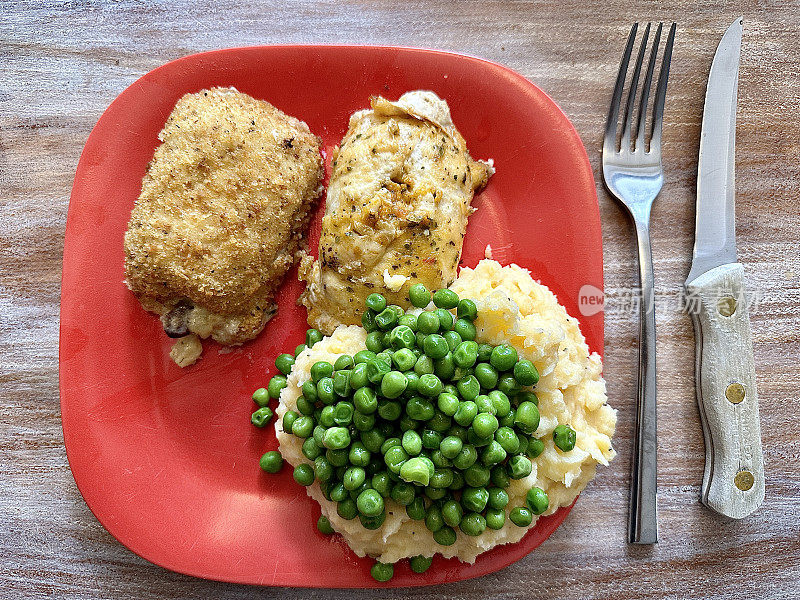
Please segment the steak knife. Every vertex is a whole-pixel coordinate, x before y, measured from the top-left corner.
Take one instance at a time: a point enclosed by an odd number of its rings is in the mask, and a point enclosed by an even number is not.
[[[696,341],[696,392],[705,442],[705,468],[700,500],[712,510],[732,518],[743,518],[756,510],[764,500],[765,482],[750,324],[744,284],[744,268],[737,260],[735,237],[735,135],[738,75],[742,34],[742,19],[738,18],[727,30],[718,46],[709,74],[701,132],[697,185],[695,244],[691,269],[685,285],[688,311],[693,321]]]

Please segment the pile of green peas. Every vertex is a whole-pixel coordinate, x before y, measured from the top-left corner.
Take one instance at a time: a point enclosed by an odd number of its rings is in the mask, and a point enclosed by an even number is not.
[[[367,333],[365,348],[352,356],[343,354],[332,364],[323,360],[314,364],[297,400],[297,410],[286,411],[282,422],[283,430],[303,439],[302,452],[307,461],[294,467],[294,481],[307,487],[317,480],[325,497],[336,504],[339,517],[358,520],[366,529],[378,529],[384,523],[388,499],[404,507],[409,518],[423,521],[437,543],[446,547],[456,542],[456,529],[469,536],[478,536],[487,529],[501,530],[508,518],[515,526],[526,527],[549,507],[548,494],[538,486],[529,489],[524,506],[509,507],[508,482],[525,478],[532,472],[532,461],[544,451],[544,443],[534,436],[539,424],[538,400],[533,390],[540,377],[536,367],[510,346],[476,343],[476,303],[444,288],[432,293],[421,284],[412,285],[408,294],[413,306],[426,309],[432,300],[435,308],[413,315],[388,302],[376,292],[366,298],[362,324]],[[311,328],[294,355],[282,354],[274,361],[280,373],[252,396],[260,408],[253,413],[252,424],[261,427],[273,416],[267,402],[279,396],[298,353],[322,339],[322,333]],[[575,431],[567,425],[559,425],[552,435],[556,447],[566,453],[575,447]],[[279,472],[283,461],[277,451],[262,455],[260,466],[266,472]],[[371,571],[376,581],[388,581],[393,575],[393,565],[376,562]],[[413,571],[420,573],[428,569],[431,559],[419,555],[409,560]],[[325,534],[334,532],[324,515],[318,522],[318,529]]]

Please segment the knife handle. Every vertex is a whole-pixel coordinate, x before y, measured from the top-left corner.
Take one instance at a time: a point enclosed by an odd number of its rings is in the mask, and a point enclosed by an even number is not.
[[[694,321],[697,353],[696,368],[697,395],[706,446],[706,461],[701,501],[712,510],[729,517],[739,519],[751,514],[760,506],[764,498],[765,484],[750,324],[744,290],[744,270],[742,264],[734,263],[716,267],[687,284],[688,311]]]

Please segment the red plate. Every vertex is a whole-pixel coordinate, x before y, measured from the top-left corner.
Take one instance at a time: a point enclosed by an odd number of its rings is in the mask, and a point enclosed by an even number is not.
[[[274,374],[273,357],[304,341],[306,311],[294,304],[302,288],[292,272],[279,294],[280,311],[255,341],[231,351],[207,342],[202,360],[182,371],[167,357],[171,345],[157,318],[145,312],[123,283],[123,235],[159,132],[177,100],[186,93],[213,86],[232,86],[306,121],[329,150],[343,137],[351,112],[366,107],[370,94],[381,94],[393,100],[409,89],[430,89],[446,99],[474,158],[493,158],[498,172],[474,203],[479,210],[470,218],[462,264],[475,265],[489,242],[498,261],[523,265],[555,292],[571,314],[576,315],[579,290],[586,283],[602,289],[602,253],[599,214],[592,172],[577,132],[552,100],[526,79],[504,67],[478,59],[435,51],[382,47],[278,46],[224,50],[194,55],[167,64],[141,77],[111,104],[90,135],[78,166],[68,214],[63,268],[60,353],[61,408],[67,454],[77,485],[97,519],[122,543],[147,560],[172,570],[200,577],[249,584],[326,587],[379,587],[368,575],[372,560],[357,558],[338,536],[326,537],[315,531],[319,508],[293,480],[289,468],[272,477],[259,471],[258,457],[277,445],[272,427],[260,431],[248,424],[253,405],[249,395]],[[474,566],[438,557],[426,575],[414,575],[403,562],[389,585],[420,585],[455,581],[492,572],[521,558],[546,539],[567,515],[567,507],[544,519],[518,544],[501,546],[479,557]],[[591,350],[602,352],[603,320],[602,312],[581,320]]]

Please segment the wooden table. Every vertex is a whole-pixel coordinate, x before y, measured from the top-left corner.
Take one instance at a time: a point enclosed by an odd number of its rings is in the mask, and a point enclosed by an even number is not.
[[[800,426],[797,421],[800,287],[798,171],[800,162],[800,53],[797,42],[800,5],[797,1],[708,3],[662,2],[640,9],[623,0],[524,2],[486,0],[457,6],[445,1],[269,3],[242,0],[195,7],[189,2],[40,3],[3,1],[0,30],[0,406],[0,598],[129,598],[402,597],[412,593],[258,589],[192,579],[151,566],[115,541],[94,518],[79,495],[66,460],[60,427],[57,371],[59,286],[64,227],[71,184],[81,149],[96,119],[116,95],[143,73],[167,61],[197,51],[231,46],[282,43],[361,43],[435,47],[484,57],[513,67],[553,96],[582,135],[599,182],[601,132],[622,46],[632,19],[679,21],[664,129],[664,157],[668,180],[652,214],[657,295],[660,434],[660,544],[635,548],[624,543],[635,386],[637,317],[625,292],[636,285],[635,247],[629,222],[598,183],[605,247],[607,305],[605,370],[611,402],[619,411],[616,461],[590,485],[562,527],[535,553],[496,574],[444,587],[414,591],[418,597],[644,598],[798,598],[800,594]],[[677,305],[692,248],[696,161],[706,76],[715,47],[726,26],[741,13],[745,18],[738,121],[737,202],[738,246],[750,288],[760,297],[752,316],[767,477],[767,498],[760,512],[738,523],[717,518],[697,502],[703,463],[703,444],[694,397],[694,343],[690,321]]]

